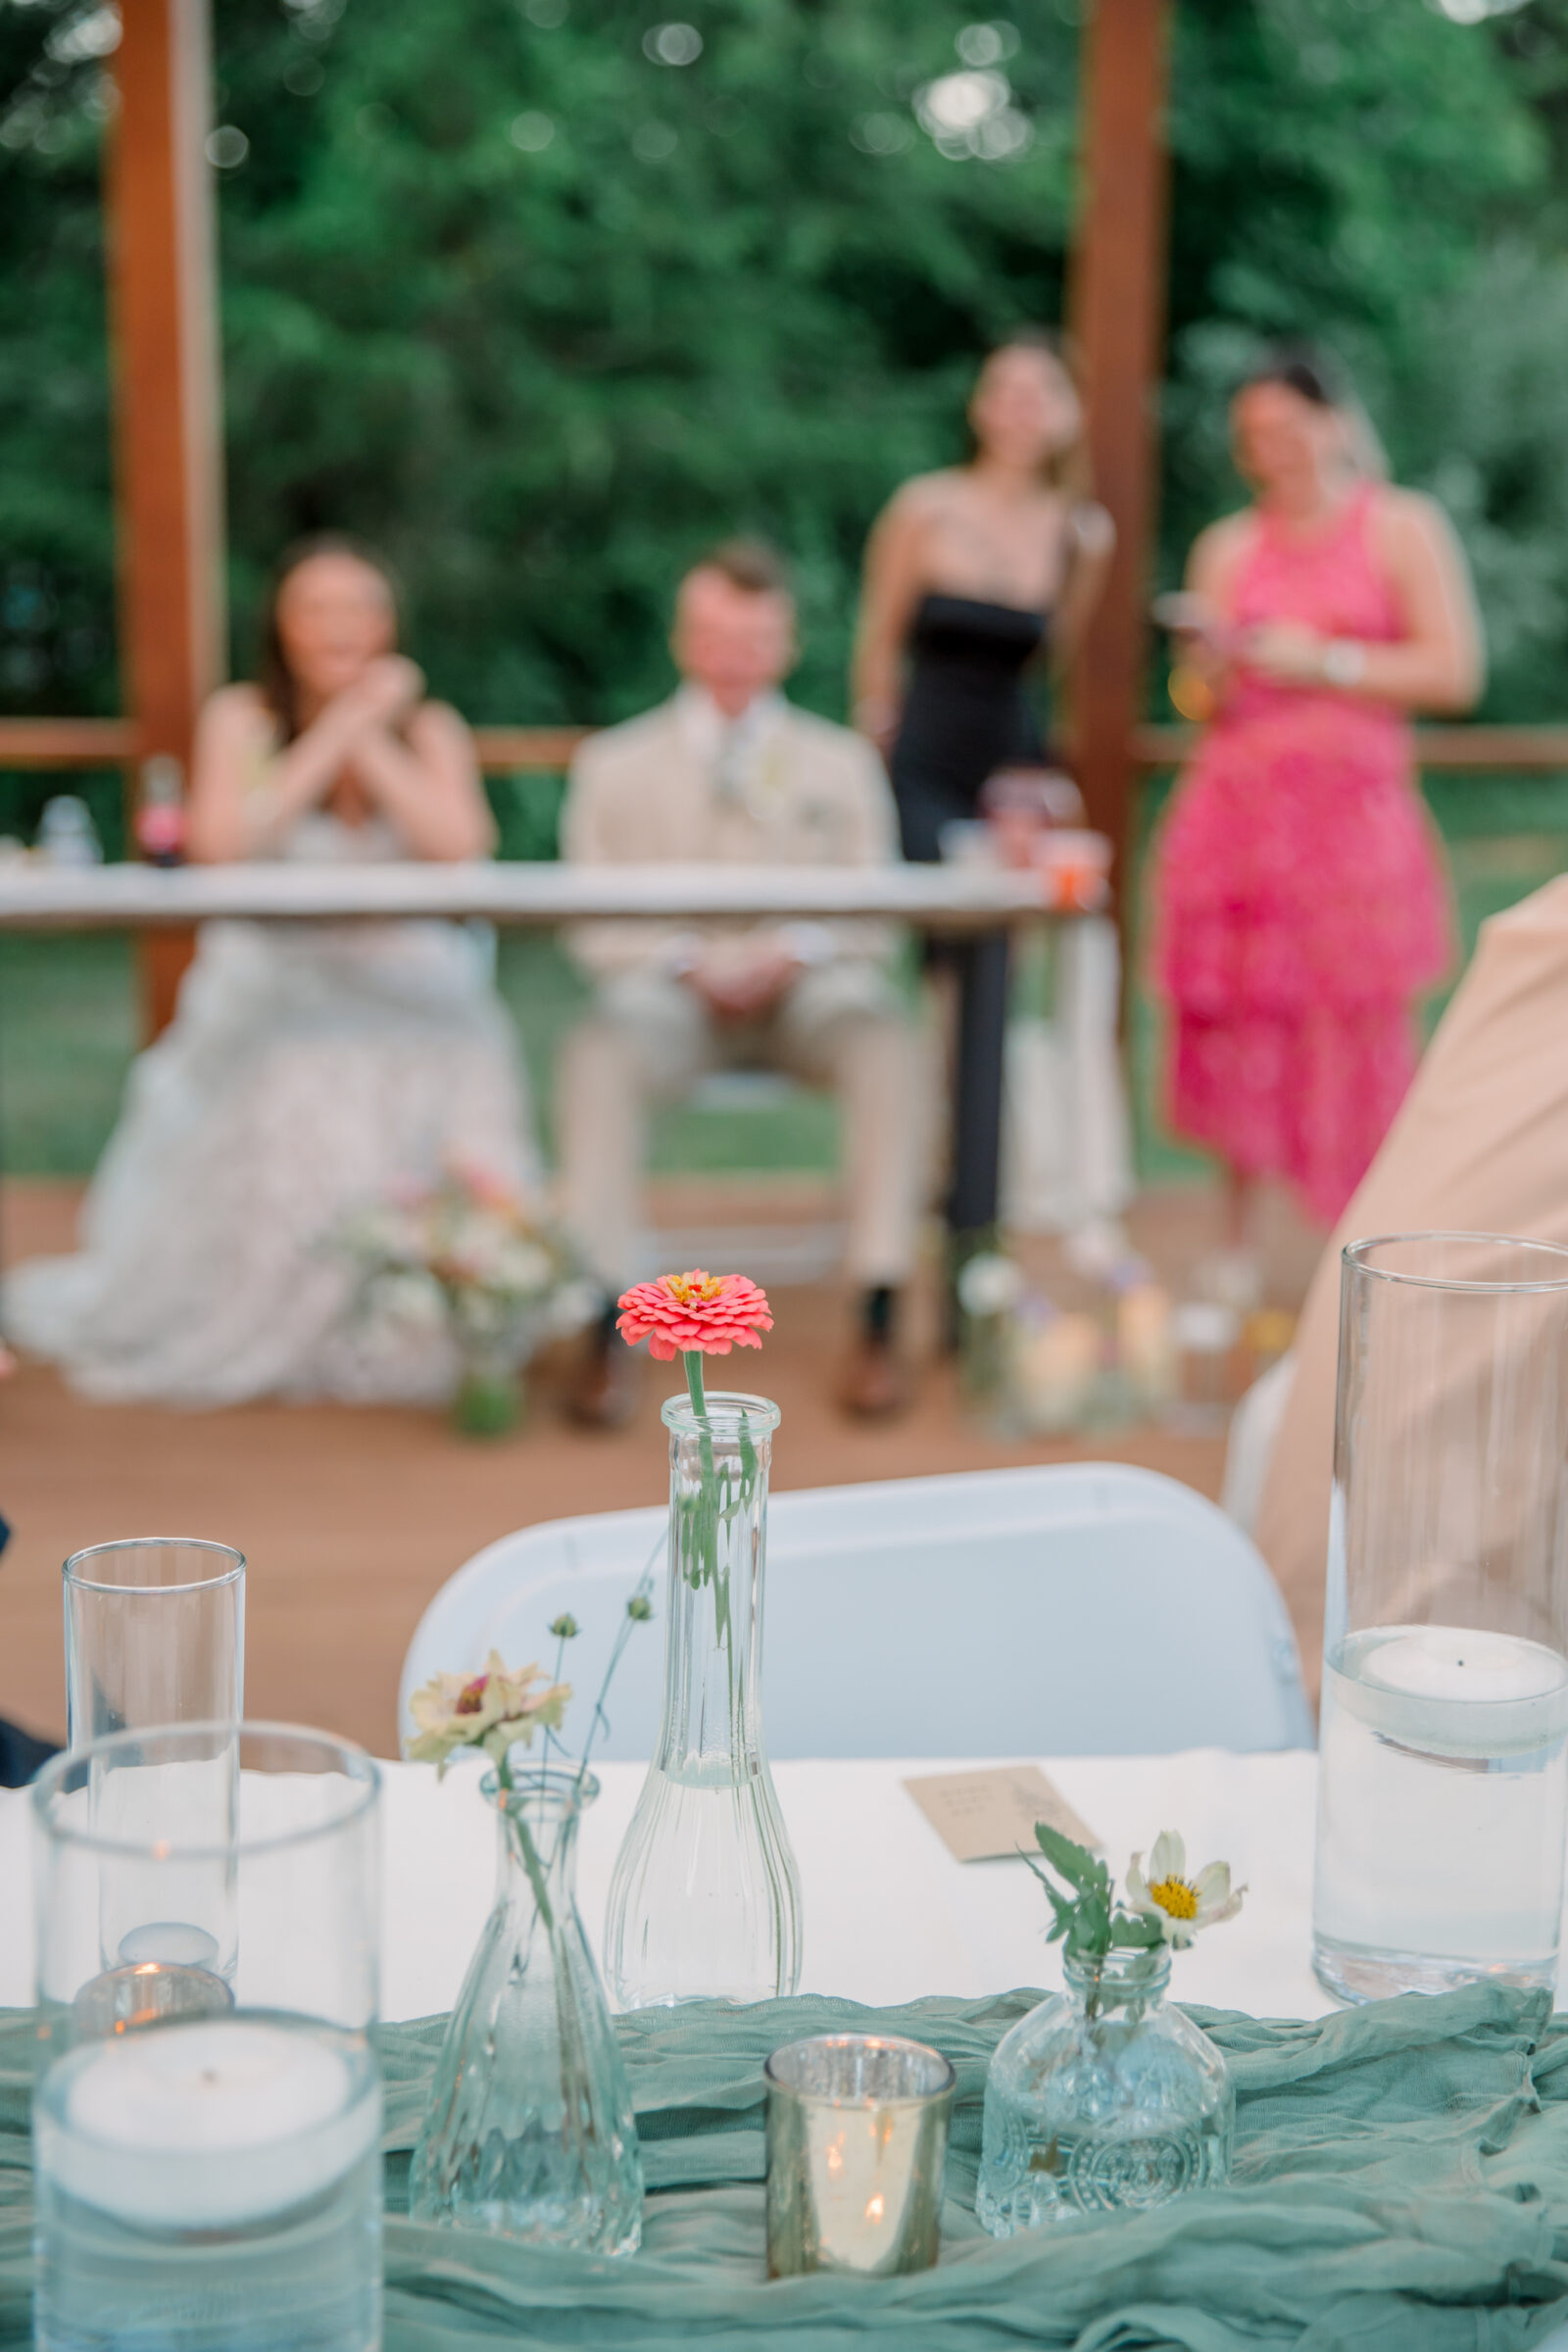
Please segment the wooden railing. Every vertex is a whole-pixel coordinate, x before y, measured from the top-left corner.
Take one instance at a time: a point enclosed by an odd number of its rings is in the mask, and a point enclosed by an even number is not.
[[[135,721],[121,719],[53,719],[0,718],[0,769],[88,769],[116,766],[138,757],[140,731]]]
[[[1519,726],[1479,724],[1418,727],[1415,731],[1418,763],[1423,769],[1522,774],[1568,771],[1568,726]],[[1146,771],[1165,770],[1180,764],[1197,741],[1198,729],[1177,726],[1146,726],[1135,731],[1132,747],[1136,765]]]
[[[140,728],[129,719],[0,718],[0,769],[101,769],[133,762],[141,755]],[[524,770],[559,772],[565,768],[577,745],[593,730],[585,727],[525,727],[498,726],[475,729],[481,766],[488,774]]]
[[[1434,770],[1523,774],[1568,772],[1568,726],[1466,725],[1417,728],[1417,754],[1420,766]],[[140,729],[132,719],[0,718],[0,769],[103,769],[133,762],[140,754]],[[576,746],[593,730],[586,727],[493,726],[474,729],[480,761],[485,773],[564,770]],[[1149,773],[1179,765],[1197,738],[1195,729],[1151,725],[1136,730],[1131,747],[1136,766]]]

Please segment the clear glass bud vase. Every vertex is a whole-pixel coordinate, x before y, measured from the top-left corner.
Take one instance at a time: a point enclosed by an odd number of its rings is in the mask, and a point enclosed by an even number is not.
[[[748,1394],[712,1393],[701,1417],[685,1396],[667,1400],[662,1414],[670,1435],[670,1494],[663,1714],[653,1761],[616,1862],[609,1898],[605,1951],[611,1997],[624,2009],[712,1996],[747,2003],[796,1991],[801,1968],[801,1906],[798,1875],[766,1759],[760,1721],[760,1665],[767,1495],[771,1436],[781,1418],[775,1404]]]
[[[481,2230],[529,2242],[612,2256],[633,2252],[640,2244],[643,2178],[629,2090],[614,2033],[575,1902],[575,1841],[581,1809],[599,1795],[598,1782],[567,1770],[521,1773],[509,1792],[489,1774],[480,1785],[498,1814],[499,1861],[496,1902],[472,1958],[441,2050],[411,2172],[410,2212],[415,2220]]]
[[[995,2237],[1111,2212],[1146,2210],[1194,2188],[1221,2185],[1229,2177],[1234,2129],[1234,2093],[1226,2059],[1206,2035],[1165,1998],[1171,1969],[1168,1951],[1112,1952],[1101,1963],[1064,1959],[1065,1985],[1013,2027],[998,2046],[987,2074],[976,2214]]]

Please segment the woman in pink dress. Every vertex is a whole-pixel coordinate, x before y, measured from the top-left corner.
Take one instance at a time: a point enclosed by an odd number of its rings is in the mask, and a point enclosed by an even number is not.
[[[1382,481],[1366,420],[1331,388],[1323,362],[1285,352],[1242,386],[1231,411],[1236,461],[1255,502],[1199,537],[1178,616],[1188,689],[1210,723],[1181,782],[1160,845],[1156,875],[1156,970],[1172,1013],[1171,1109],[1175,1127],[1220,1154],[1230,1183],[1229,1247],[1215,1272],[1237,1303],[1257,1281],[1248,1234],[1250,1195],[1261,1176],[1285,1176],[1317,1221],[1333,1224],[1379,1147],[1415,1067],[1414,1000],[1443,975],[1453,952],[1448,894],[1439,845],[1415,785],[1408,711],[1460,711],[1476,700],[1483,674],[1480,633],[1464,561],[1446,519],[1432,501]]]

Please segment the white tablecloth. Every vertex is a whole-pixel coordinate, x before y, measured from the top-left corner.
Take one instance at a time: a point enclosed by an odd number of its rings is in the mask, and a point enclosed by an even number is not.
[[[269,860],[165,870],[135,861],[84,868],[19,860],[0,865],[0,930],[151,927],[220,917],[343,920],[477,915],[504,925],[546,926],[591,917],[693,920],[722,914],[786,919],[879,915],[967,934],[1052,914],[1071,915],[1102,906],[1107,887],[1080,853],[1066,865],[1021,869],[940,863],[796,867],[704,863],[605,866],[523,860],[425,861],[321,864]]]
[[[906,1776],[976,1769],[974,1762],[924,1761],[780,1762],[774,1776],[804,1883],[804,1989],[887,2006],[934,1992],[966,1996],[1060,1981],[1057,1949],[1045,1943],[1049,1906],[1021,1859],[958,1865],[902,1785]],[[1306,1752],[1241,1756],[1205,1749],[1169,1757],[1043,1759],[1043,1768],[1101,1840],[1115,1872],[1167,1826],[1182,1830],[1195,1867],[1219,1856],[1250,1889],[1243,1912],[1177,1959],[1174,1987],[1183,1998],[1272,2016],[1316,2016],[1330,2006],[1308,1968],[1315,1758]],[[478,1771],[464,1763],[439,1786],[432,1768],[390,1762],[384,1769],[385,1871],[382,2015],[392,2020],[416,2017],[450,2008],[492,1897],[495,1865],[493,1817],[477,1793]],[[32,1999],[30,1871],[26,1794],[0,1795],[0,2006]],[[578,1897],[590,1939],[598,1946],[612,1866],[644,1775],[640,1764],[598,1767],[604,1794],[583,1821]]]

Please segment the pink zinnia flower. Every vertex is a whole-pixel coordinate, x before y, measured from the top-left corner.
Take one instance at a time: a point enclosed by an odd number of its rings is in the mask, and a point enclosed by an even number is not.
[[[772,1320],[764,1293],[744,1275],[713,1276],[700,1269],[680,1275],[666,1275],[635,1286],[620,1297],[617,1329],[630,1347],[647,1337],[654,1359],[668,1362],[678,1353],[727,1354],[734,1346],[760,1348],[761,1332],[772,1330]]]

